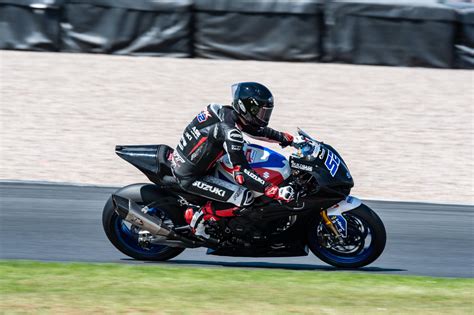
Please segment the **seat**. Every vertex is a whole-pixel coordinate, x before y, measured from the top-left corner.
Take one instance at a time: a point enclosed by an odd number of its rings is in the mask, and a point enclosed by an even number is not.
[[[160,145],[120,145],[116,146],[116,152],[119,156],[133,165],[141,171],[154,183],[165,186],[171,186],[178,185],[177,181],[174,177],[171,170],[171,156],[174,150],[167,145],[162,144]]]

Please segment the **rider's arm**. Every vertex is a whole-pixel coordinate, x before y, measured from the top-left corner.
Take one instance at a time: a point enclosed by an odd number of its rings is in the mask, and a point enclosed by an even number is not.
[[[244,186],[253,191],[263,193],[268,197],[278,200],[290,201],[293,196],[293,190],[289,185],[281,188],[266,181],[262,178],[252,169],[247,160],[244,153],[243,148],[244,143],[243,136],[240,130],[227,124],[223,124],[219,127],[215,127],[219,128],[224,139],[223,146],[229,157],[229,159],[234,169],[233,175],[237,183]]]
[[[243,126],[243,131],[253,138],[269,142],[276,142],[283,146],[287,146],[292,144],[293,140],[293,136],[286,132],[281,132],[273,129],[269,127],[254,128],[247,126]]]
[[[219,128],[223,138],[223,146],[234,169],[234,177],[239,184],[244,186],[253,191],[264,193],[266,188],[271,185],[258,175],[250,166],[245,156],[243,149],[244,141],[243,136],[240,130],[227,124],[222,124]]]

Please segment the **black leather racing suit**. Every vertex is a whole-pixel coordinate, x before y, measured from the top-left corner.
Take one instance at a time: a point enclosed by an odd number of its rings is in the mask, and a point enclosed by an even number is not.
[[[198,114],[186,128],[173,154],[172,165],[173,172],[182,188],[189,192],[222,202],[231,203],[239,207],[250,205],[254,200],[252,191],[263,193],[270,184],[253,171],[246,159],[243,149],[244,140],[241,130],[237,127],[238,117],[232,107],[215,104],[211,104]],[[236,185],[207,174],[219,158],[227,152],[234,169],[234,176],[242,186]],[[255,128],[238,125],[243,131],[253,137],[263,140],[285,143],[285,134],[267,127]]]

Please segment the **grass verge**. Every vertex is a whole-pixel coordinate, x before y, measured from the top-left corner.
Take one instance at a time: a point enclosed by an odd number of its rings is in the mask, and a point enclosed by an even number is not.
[[[145,266],[114,264],[54,263],[25,261],[0,261],[0,314],[29,313],[49,313],[94,314],[111,313],[198,314],[285,314],[289,313],[320,314],[473,314],[474,280],[390,275],[372,275],[367,273],[240,269],[175,267],[157,264]]]

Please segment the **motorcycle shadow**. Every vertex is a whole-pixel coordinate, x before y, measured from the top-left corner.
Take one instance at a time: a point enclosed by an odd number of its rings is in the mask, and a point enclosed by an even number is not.
[[[356,269],[346,268],[340,268],[324,265],[303,264],[287,263],[254,262],[238,262],[216,261],[186,260],[181,260],[172,260],[165,262],[144,261],[144,263],[156,264],[177,265],[204,266],[220,267],[241,268],[273,269],[293,270],[316,271],[345,271],[343,270],[352,271],[375,272],[399,272],[408,271],[405,269],[388,268],[374,267],[365,267]]]

